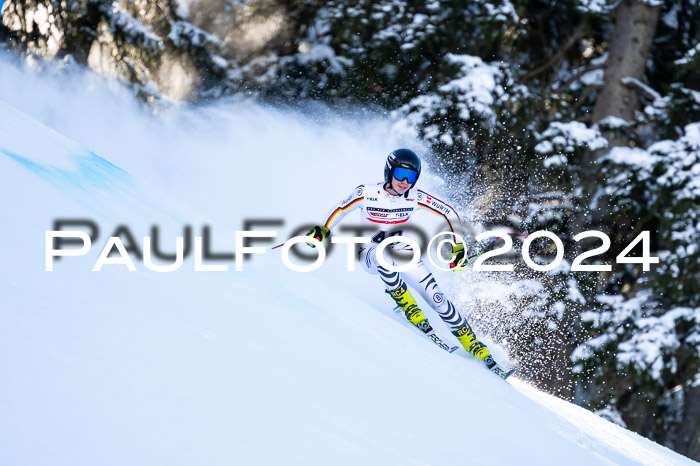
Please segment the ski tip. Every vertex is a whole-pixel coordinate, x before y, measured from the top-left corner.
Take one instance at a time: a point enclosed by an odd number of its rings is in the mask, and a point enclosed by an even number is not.
[[[509,377],[517,372],[517,369],[511,369],[505,373],[504,380],[507,380]]]
[[[452,353],[459,349],[459,347],[458,346],[454,346],[452,347],[448,350],[450,354],[451,353]]]

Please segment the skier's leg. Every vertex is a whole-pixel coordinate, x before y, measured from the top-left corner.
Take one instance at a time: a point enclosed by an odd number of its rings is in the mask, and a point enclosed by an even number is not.
[[[489,356],[489,352],[485,345],[479,341],[467,321],[457,310],[453,303],[444,296],[439,287],[434,276],[421,260],[416,266],[408,271],[402,273],[403,278],[410,287],[418,291],[420,295],[424,298],[450,328],[452,332],[458,339],[465,349],[479,359],[484,359]]]
[[[487,367],[492,370],[498,367],[484,344],[479,341],[466,320],[456,309],[452,303],[445,298],[432,274],[425,264],[421,261],[413,268],[406,272],[399,273],[390,271],[380,266],[376,259],[376,248],[372,246],[363,246],[358,255],[358,259],[366,271],[373,274],[379,274],[386,287],[387,291],[404,310],[415,309],[421,314],[413,314],[423,319],[419,322],[414,324],[426,332],[432,330],[427,320],[416,304],[407,287],[407,283],[420,293],[423,297],[448,325],[465,349],[477,358],[483,360]],[[398,243],[395,247],[410,251],[410,247]],[[411,319],[407,312],[407,318]]]
[[[378,274],[383,282],[389,295],[394,299],[396,303],[404,312],[408,320],[426,332],[431,329],[424,314],[409,291],[407,286],[403,280],[400,273],[390,271],[379,265],[376,259],[376,247],[372,246],[362,246],[358,255],[358,259],[363,268],[368,272],[372,274]]]

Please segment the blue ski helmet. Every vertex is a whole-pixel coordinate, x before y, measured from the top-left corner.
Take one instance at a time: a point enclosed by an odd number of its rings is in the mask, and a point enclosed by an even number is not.
[[[400,180],[407,179],[411,185],[411,189],[415,184],[420,174],[421,170],[421,162],[418,156],[411,150],[402,148],[393,151],[388,156],[384,170],[385,182],[391,183],[392,176]]]

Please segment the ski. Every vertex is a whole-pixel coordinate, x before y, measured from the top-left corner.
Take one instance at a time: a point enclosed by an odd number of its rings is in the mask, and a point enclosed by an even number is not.
[[[512,375],[517,371],[517,369],[513,369],[506,371],[499,366],[490,354],[484,361],[484,362],[489,370],[500,377],[505,380]]]
[[[512,369],[508,371],[503,370],[503,369],[498,366],[494,368],[490,369],[491,371],[500,377],[505,380],[512,375],[517,372],[517,369]]]
[[[425,336],[439,347],[448,352],[451,353],[457,350],[459,348],[456,346],[451,346],[444,342],[436,333],[432,327],[428,326],[423,328],[418,326],[414,325],[407,321],[410,325],[420,331],[421,334]],[[394,308],[394,312],[399,315],[402,320],[404,320],[403,310],[397,306]]]
[[[452,353],[458,349],[458,346],[451,346],[443,341],[429,324],[424,327],[412,324],[405,318],[402,308],[396,305],[393,310],[401,321],[414,328],[429,339],[438,346],[447,352]],[[517,369],[512,369],[507,371],[501,368],[495,361],[490,354],[484,361],[485,364],[488,370],[505,380],[512,375],[516,373]]]

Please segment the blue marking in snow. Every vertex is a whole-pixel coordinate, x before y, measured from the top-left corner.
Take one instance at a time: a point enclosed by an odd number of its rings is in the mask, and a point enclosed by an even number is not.
[[[31,171],[36,174],[43,179],[50,181],[52,177],[51,174],[52,170],[45,167],[31,160],[18,155],[4,149],[1,149],[3,153],[23,166]]]
[[[116,200],[123,206],[129,206],[130,213],[140,212],[143,217],[154,218],[158,215],[163,215],[172,220],[178,220],[184,222],[180,214],[162,205],[152,197],[153,193],[127,172],[90,151],[70,155],[66,158],[73,163],[66,168],[45,165],[2,148],[0,148],[0,153],[5,155],[65,194],[72,194],[80,204],[98,210],[102,209]]]
[[[46,166],[27,158],[0,148],[1,152],[49,183],[62,186],[66,185],[86,191],[91,188],[101,191],[115,191],[134,187],[134,180],[128,173],[92,152],[73,155],[74,168],[63,168]]]

